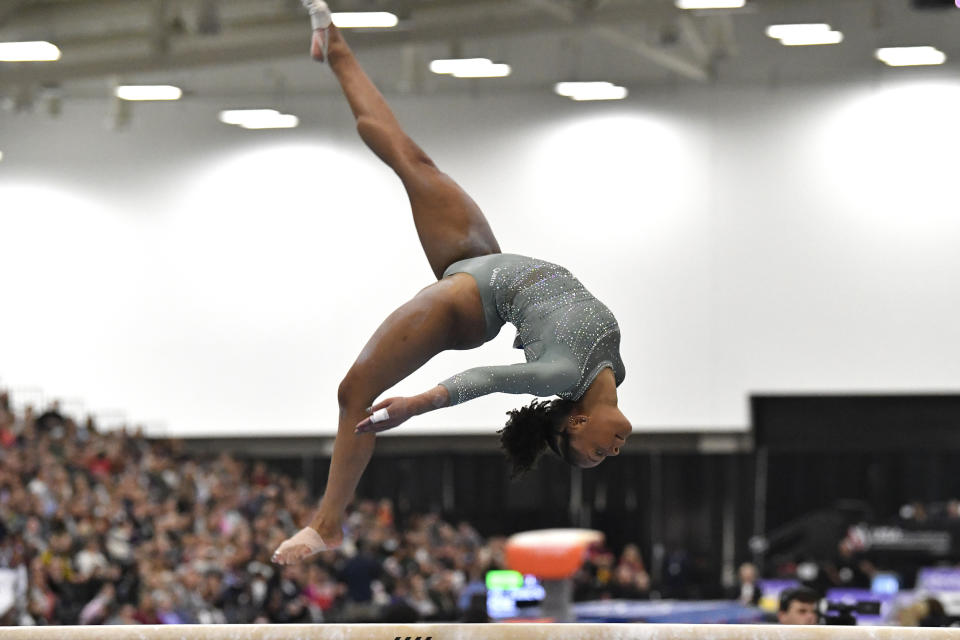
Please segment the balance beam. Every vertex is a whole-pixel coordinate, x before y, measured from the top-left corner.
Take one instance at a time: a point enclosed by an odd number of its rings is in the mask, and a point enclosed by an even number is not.
[[[921,640],[960,639],[960,629],[936,629],[932,628],[742,625],[619,624],[511,624],[305,624],[283,625],[187,625],[0,627],[0,640],[409,640],[565,640]]]

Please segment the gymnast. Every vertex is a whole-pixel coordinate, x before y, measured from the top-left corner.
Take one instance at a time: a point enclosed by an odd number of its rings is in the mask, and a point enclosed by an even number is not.
[[[473,200],[405,134],[386,102],[361,67],[335,25],[323,0],[302,0],[310,12],[313,28],[311,54],[314,59],[327,62],[336,76],[354,114],[359,137],[398,175],[406,190],[420,242],[437,280],[387,317],[361,351],[338,387],[339,422],[327,484],[318,511],[309,525],[279,546],[273,561],[286,565],[342,543],[343,516],[374,450],[375,433],[394,428],[414,416],[496,392],[527,394],[554,400],[535,400],[528,406],[508,412],[509,420],[499,434],[515,475],[529,470],[547,447],[569,464],[585,468],[598,466],[606,457],[617,455],[633,428],[618,406],[617,388],[626,372],[619,353],[620,331],[613,314],[565,268],[534,258],[502,253],[485,217]],[[494,338],[507,321],[518,329],[513,347],[524,349],[526,363],[475,368],[459,373],[420,395],[372,401],[444,350],[475,348]]]

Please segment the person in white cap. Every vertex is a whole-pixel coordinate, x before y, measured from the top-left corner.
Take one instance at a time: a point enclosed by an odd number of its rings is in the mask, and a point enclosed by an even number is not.
[[[631,431],[631,424],[617,406],[617,389],[626,374],[619,352],[620,332],[614,315],[563,266],[516,254],[503,254],[486,218],[473,200],[405,133],[381,94],[366,75],[332,20],[328,6],[320,0],[304,0],[314,27],[310,53],[316,60],[329,62],[355,116],[360,137],[399,177],[407,192],[420,242],[437,280],[389,316],[368,341],[338,387],[339,423],[328,480],[320,506],[310,523],[277,549],[273,559],[281,564],[295,562],[341,543],[344,511],[374,450],[374,433],[396,427],[413,416],[496,392],[559,397],[511,411],[500,441],[517,475],[532,468],[539,455],[549,449],[572,465],[591,467],[618,453]],[[477,367],[453,376],[418,396],[374,400],[443,350],[475,348],[494,338],[507,321],[518,329],[514,346],[525,350],[525,364]]]

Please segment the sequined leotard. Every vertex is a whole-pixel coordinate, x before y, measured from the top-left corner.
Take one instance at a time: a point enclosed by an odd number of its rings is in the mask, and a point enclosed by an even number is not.
[[[454,405],[494,392],[534,395],[544,397],[554,395],[578,401],[604,367],[612,368],[618,387],[625,377],[625,369],[619,353],[620,333],[615,317],[607,307],[591,295],[569,271],[561,266],[533,258],[510,254],[492,254],[455,262],[445,270],[444,277],[457,273],[469,273],[477,282],[484,310],[486,327],[485,341],[492,340],[507,321],[518,329],[514,347],[524,349],[526,362],[512,365],[478,367],[457,374],[440,383],[449,391],[449,404]]]

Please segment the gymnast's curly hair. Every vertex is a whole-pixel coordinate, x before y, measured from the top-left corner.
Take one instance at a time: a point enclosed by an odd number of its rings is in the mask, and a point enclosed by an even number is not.
[[[548,447],[570,464],[569,441],[566,430],[562,430],[562,425],[575,405],[573,401],[562,399],[553,400],[534,400],[530,405],[506,412],[509,418],[503,428],[499,430],[501,446],[511,464],[511,478],[516,479],[534,467],[537,460]]]

